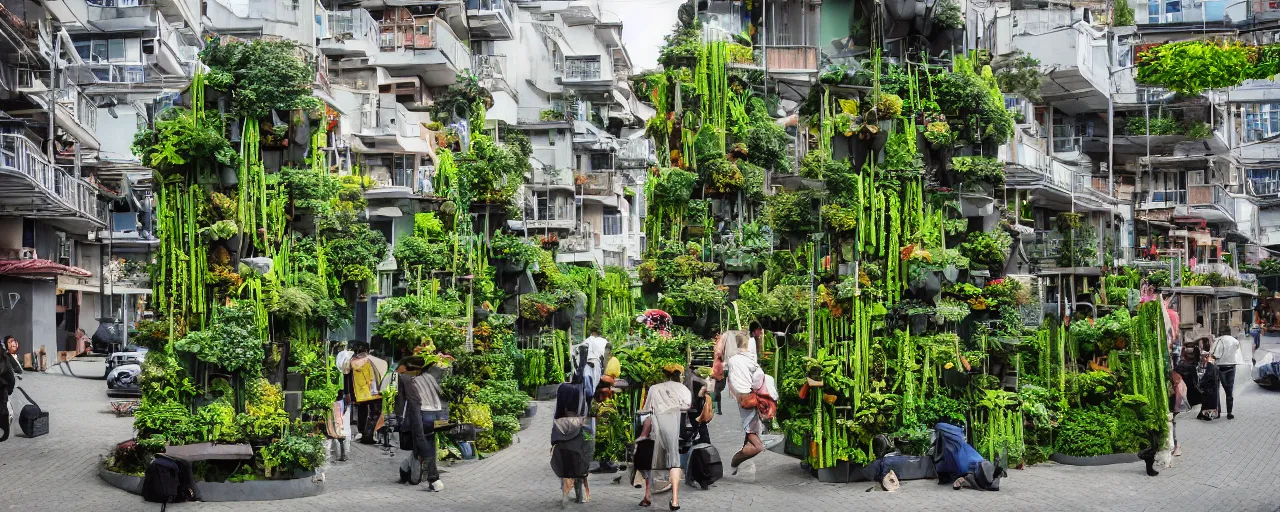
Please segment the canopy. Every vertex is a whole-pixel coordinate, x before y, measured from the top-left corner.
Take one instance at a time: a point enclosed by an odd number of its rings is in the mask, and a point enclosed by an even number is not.
[[[60,264],[52,261],[40,259],[20,259],[18,260],[0,260],[0,275],[20,277],[54,277],[62,275],[88,278],[93,276],[90,271],[77,267]]]

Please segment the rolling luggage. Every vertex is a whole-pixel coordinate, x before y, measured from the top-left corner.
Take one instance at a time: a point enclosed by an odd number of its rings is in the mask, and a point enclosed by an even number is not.
[[[716,447],[709,444],[700,444],[693,447],[690,454],[687,472],[687,481],[691,484],[696,483],[704,490],[723,476],[723,465]]]

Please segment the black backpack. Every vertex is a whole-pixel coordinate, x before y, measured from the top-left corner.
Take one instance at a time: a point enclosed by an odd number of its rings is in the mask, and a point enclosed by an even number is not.
[[[184,460],[168,457],[164,455],[157,455],[146,469],[141,490],[142,497],[148,502],[171,503],[176,503],[196,500],[193,477],[190,463]],[[166,508],[162,506],[162,511]]]

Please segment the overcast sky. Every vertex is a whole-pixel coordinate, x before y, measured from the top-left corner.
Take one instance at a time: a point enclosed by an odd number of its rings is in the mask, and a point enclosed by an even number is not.
[[[684,0],[599,0],[601,9],[616,14],[623,22],[623,39],[633,63],[634,71],[656,68],[657,64],[658,48],[677,20],[677,10]]]

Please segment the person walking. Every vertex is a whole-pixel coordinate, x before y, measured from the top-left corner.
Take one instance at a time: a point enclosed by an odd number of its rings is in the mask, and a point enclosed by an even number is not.
[[[640,413],[650,413],[640,437],[653,441],[652,470],[668,469],[672,495],[669,505],[670,510],[675,511],[680,509],[678,494],[681,471],[679,448],[681,417],[692,405],[692,396],[689,390],[682,382],[683,369],[680,365],[670,364],[663,368],[667,380],[650,387]],[[639,506],[646,507],[651,505],[653,472],[650,471],[645,481],[645,495]]]
[[[4,345],[0,350],[0,377],[0,421],[4,421],[0,426],[0,442],[7,440],[12,423],[13,413],[9,397],[16,388],[17,374],[23,373],[22,367],[16,357],[18,347],[17,340],[12,336],[5,336]]]
[[[382,383],[387,367],[387,362],[370,354],[368,344],[360,341],[355,348],[355,354],[349,362],[358,428],[361,434],[360,443],[368,445],[375,444],[375,427],[382,413]]]
[[[399,374],[395,407],[397,411],[404,411],[402,420],[406,420],[413,439],[413,460],[410,464],[410,482],[420,482],[424,471],[428,485],[428,490],[434,492],[442,491],[444,486],[440,479],[437,465],[438,455],[436,445],[435,422],[448,419],[448,407],[441,397],[442,393],[436,374],[440,368],[436,365],[428,366],[421,355],[407,357],[403,362],[404,372]]]
[[[763,432],[763,423],[756,408],[757,398],[755,391],[763,385],[764,373],[757,362],[756,355],[752,350],[752,339],[745,336],[737,336],[737,343],[738,352],[727,361],[728,387],[738,404],[744,435],[744,443],[742,449],[733,456],[731,463],[732,473],[736,475],[740,465],[763,451],[764,447],[760,437]]]
[[[593,328],[586,339],[572,351],[575,366],[581,368],[584,384],[584,391],[590,395],[594,395],[601,378],[604,367],[604,363],[608,361],[608,355],[610,348],[608,340],[602,337],[599,328]],[[580,355],[584,346],[586,348],[585,356]]]
[[[1211,352],[1222,389],[1225,393],[1225,406],[1227,414],[1227,419],[1234,419],[1233,410],[1233,392],[1237,365],[1241,364],[1239,353],[1240,347],[1239,340],[1230,335],[1229,327],[1221,326],[1219,330],[1219,336],[1214,342]]]
[[[1201,410],[1196,418],[1205,421],[1210,421],[1217,415],[1219,408],[1219,391],[1220,385],[1217,367],[1210,352],[1211,338],[1207,336],[1197,338],[1195,349],[1200,352],[1200,360],[1195,372],[1198,380],[1197,384],[1199,389]]]

